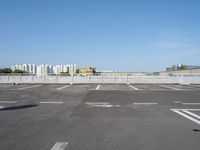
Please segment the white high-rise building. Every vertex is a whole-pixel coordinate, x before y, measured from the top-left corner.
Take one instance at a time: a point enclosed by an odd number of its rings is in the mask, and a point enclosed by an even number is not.
[[[69,70],[69,74],[72,76],[76,74],[76,70],[77,68],[76,64],[70,64],[69,66],[68,64]]]
[[[69,72],[69,68],[68,65],[55,65],[57,66],[53,66],[53,73],[57,75],[61,73],[62,72]]]
[[[17,64],[11,67],[12,71],[17,70],[25,71],[25,72],[29,73],[36,74],[36,66],[33,64]]]
[[[25,69],[28,71],[25,71],[32,74],[36,74],[36,68],[35,64],[27,64],[25,67]]]
[[[35,74],[36,74],[36,65],[34,64],[31,65],[30,73]]]
[[[36,74],[38,76],[45,76],[49,74],[55,74],[57,75],[61,73],[62,72],[69,73],[71,75],[75,75],[76,73],[77,66],[75,64],[63,65],[59,65],[53,66],[45,64],[44,64],[37,66],[34,64],[17,64],[11,67],[12,71],[16,70],[16,69],[24,71],[31,74]]]
[[[12,71],[16,70],[20,70],[24,71],[24,67],[22,66],[25,64],[17,64],[11,67]]]
[[[47,76],[48,74],[52,74],[53,72],[53,67],[51,65],[41,64],[43,65],[37,66],[37,70],[36,73],[37,71],[37,76]]]

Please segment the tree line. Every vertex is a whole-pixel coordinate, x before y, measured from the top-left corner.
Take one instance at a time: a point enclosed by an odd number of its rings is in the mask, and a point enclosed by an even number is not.
[[[25,73],[27,72],[17,69],[13,71],[11,68],[0,68],[0,73],[4,73],[8,74],[13,73]]]
[[[172,65],[172,67],[171,67],[173,71],[180,70],[184,70],[188,68],[188,66],[183,64],[179,65]]]

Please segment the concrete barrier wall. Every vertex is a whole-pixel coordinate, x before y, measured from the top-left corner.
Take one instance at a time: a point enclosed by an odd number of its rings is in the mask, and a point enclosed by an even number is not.
[[[65,84],[74,83],[120,83],[172,83],[187,84],[191,83],[192,84],[200,84],[200,76],[175,76],[87,76],[89,77],[73,76],[75,77],[69,76],[65,77],[61,76],[47,76],[43,77],[37,76],[0,76],[0,83],[67,83]]]

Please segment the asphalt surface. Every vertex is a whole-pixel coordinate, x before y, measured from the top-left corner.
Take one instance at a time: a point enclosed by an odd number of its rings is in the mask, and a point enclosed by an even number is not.
[[[95,84],[66,85],[62,84],[46,85],[37,84],[33,85],[27,84],[18,85],[0,84],[0,150],[198,150],[200,147],[200,89],[200,85],[175,85],[169,84],[165,85],[153,84]]]

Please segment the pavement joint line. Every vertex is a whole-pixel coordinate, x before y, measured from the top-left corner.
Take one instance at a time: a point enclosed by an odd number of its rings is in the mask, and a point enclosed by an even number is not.
[[[0,86],[1,87],[5,87],[14,86],[12,85],[2,85],[4,86]]]
[[[36,85],[32,86],[24,87],[16,89],[17,90],[23,90],[27,89],[34,88],[42,86],[43,85]],[[15,90],[15,89],[14,88],[14,90]]]
[[[132,103],[135,105],[157,105],[159,103]]]
[[[99,90],[101,85],[98,85],[96,88],[96,90]]]
[[[44,101],[39,103],[43,104],[63,104],[65,102],[46,102],[45,103]]]
[[[56,89],[57,90],[61,90],[66,88],[70,86],[71,85],[67,85]]]
[[[181,103],[184,105],[200,105],[200,103]]]
[[[67,146],[69,143],[67,142],[56,142],[52,148],[50,149],[53,150],[64,150]]]
[[[127,85],[130,87],[134,89],[135,90],[139,90],[139,89],[131,85]]]
[[[191,112],[187,110],[181,110],[184,112],[196,118],[200,119],[200,116]]]
[[[160,85],[160,87],[167,88],[168,89],[179,90],[181,90],[170,86]]]
[[[200,121],[182,112],[181,113],[181,109],[171,109],[172,111],[190,120],[200,125]],[[183,108],[182,110],[184,110]]]
[[[17,101],[0,101],[0,103],[17,103]]]

